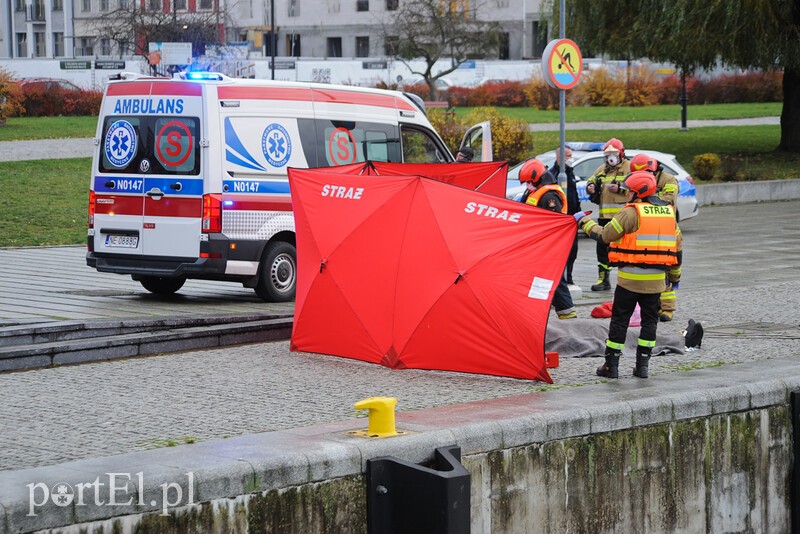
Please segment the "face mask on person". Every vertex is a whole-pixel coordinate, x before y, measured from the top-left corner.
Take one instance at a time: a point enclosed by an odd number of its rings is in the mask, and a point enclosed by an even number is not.
[[[566,159],[565,164],[570,167],[573,166],[574,162],[574,158],[570,157]]]
[[[619,156],[615,154],[609,154],[606,158],[606,162],[609,166],[613,167],[619,164]]]

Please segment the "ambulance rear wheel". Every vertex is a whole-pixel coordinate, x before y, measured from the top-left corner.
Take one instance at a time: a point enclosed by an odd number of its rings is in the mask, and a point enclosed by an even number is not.
[[[296,256],[296,248],[291,243],[280,241],[269,243],[264,251],[260,267],[258,283],[254,290],[258,296],[264,300],[272,302],[286,302],[294,300],[296,292],[297,269]]]
[[[150,276],[142,276],[139,281],[145,289],[152,293],[160,295],[169,295],[173,294],[182,288],[186,280],[185,278],[170,278]]]

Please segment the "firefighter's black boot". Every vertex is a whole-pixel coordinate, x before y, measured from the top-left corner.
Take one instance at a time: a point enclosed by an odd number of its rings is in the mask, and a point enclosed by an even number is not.
[[[636,366],[633,371],[633,375],[640,378],[648,378],[649,370],[649,361],[651,354],[650,350],[647,350],[641,347],[637,347],[636,360]]]
[[[600,266],[598,269],[599,279],[598,277],[597,283],[591,286],[591,291],[603,291],[611,289],[610,280],[610,270]]]
[[[618,378],[618,370],[619,360],[622,353],[620,351],[607,348],[605,354],[605,363],[601,366],[597,368],[596,373],[599,376],[609,378]]]

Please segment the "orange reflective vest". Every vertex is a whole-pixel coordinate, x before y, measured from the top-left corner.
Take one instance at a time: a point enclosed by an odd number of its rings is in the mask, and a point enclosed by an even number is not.
[[[614,265],[628,265],[648,267],[666,268],[677,264],[677,226],[673,207],[668,205],[660,206],[647,203],[633,203],[626,206],[633,206],[638,212],[639,227],[636,232],[625,234],[617,241],[609,244],[609,261]]]
[[[539,201],[544,194],[550,191],[554,191],[558,193],[562,201],[561,213],[566,214],[568,208],[566,195],[559,185],[554,184],[550,184],[538,188],[534,191],[530,193],[525,203],[529,205],[537,206]]]

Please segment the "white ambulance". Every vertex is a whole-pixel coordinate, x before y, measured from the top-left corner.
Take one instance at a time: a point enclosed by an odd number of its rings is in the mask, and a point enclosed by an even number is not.
[[[107,84],[99,117],[91,177],[87,264],[99,271],[130,275],[152,293],[173,294],[190,278],[235,281],[252,288],[265,301],[289,301],[294,299],[296,283],[295,231],[286,168],[324,167],[365,161],[402,162],[449,162],[455,159],[427,119],[419,99],[400,92],[348,86],[235,79],[212,73],[185,73],[170,79],[124,74]],[[469,129],[463,142],[476,150],[476,160],[491,161],[491,137],[488,122]]]

